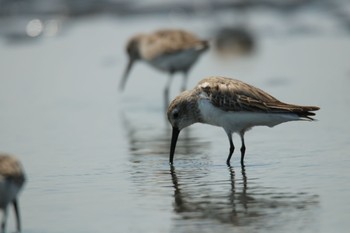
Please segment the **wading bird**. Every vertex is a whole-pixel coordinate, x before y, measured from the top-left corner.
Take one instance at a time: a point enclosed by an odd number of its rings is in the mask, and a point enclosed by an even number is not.
[[[183,73],[182,90],[185,90],[189,71],[202,53],[207,50],[209,46],[208,41],[199,39],[191,33],[183,30],[179,30],[163,29],[150,34],[142,34],[131,37],[127,43],[126,50],[129,60],[120,83],[120,89],[123,90],[130,72],[133,66],[136,61],[143,61],[157,69],[169,73],[169,78],[164,91],[164,96],[167,104],[168,102],[169,90],[172,79],[174,73],[179,72]]]
[[[235,148],[232,139],[232,133],[239,133],[242,142],[241,151],[241,165],[244,166],[244,157],[246,149],[244,139],[245,132],[255,126],[267,126],[271,127],[286,122],[304,120],[312,121],[315,114],[311,111],[316,111],[320,107],[312,106],[302,106],[284,103],[278,100],[269,94],[253,86],[238,80],[222,77],[211,77],[201,80],[193,90],[183,92],[172,101],[168,108],[167,113],[168,118],[173,128],[169,161],[172,165],[177,139],[179,134],[182,129],[198,122],[216,126],[223,127],[228,137],[230,145],[229,154],[226,162],[229,167],[230,160]]]
[[[25,181],[25,176],[22,167],[20,163],[17,159],[12,156],[5,154],[1,153],[0,156],[0,207],[3,212],[3,218],[1,224],[1,232],[5,232],[6,224],[8,213],[8,205],[13,204],[15,214],[17,222],[17,231],[20,232],[21,230],[21,225],[19,208],[18,201],[18,195]]]

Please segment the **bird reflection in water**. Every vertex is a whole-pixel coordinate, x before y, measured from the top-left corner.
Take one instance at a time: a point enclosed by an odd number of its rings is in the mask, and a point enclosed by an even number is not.
[[[233,167],[228,166],[229,178],[226,182],[217,180],[214,182],[207,180],[207,184],[203,183],[195,177],[192,179],[186,179],[187,175],[182,172],[177,173],[174,166],[170,166],[170,171],[172,182],[174,189],[174,212],[180,215],[179,221],[186,221],[192,219],[208,219],[235,226],[248,227],[261,227],[270,228],[283,226],[286,221],[295,221],[299,223],[310,217],[310,212],[316,209],[311,207],[317,206],[318,200],[317,196],[304,193],[290,194],[292,193],[272,192],[271,188],[257,187],[249,187],[245,168],[242,168],[239,178],[236,175]],[[228,192],[216,191],[216,187],[221,186],[220,189],[225,184],[231,186]],[[183,226],[185,224],[175,224]]]
[[[159,156],[164,156],[164,162],[168,163],[168,157],[171,138],[171,131],[170,127],[159,127],[159,122],[155,120],[153,125],[152,121],[147,124],[144,122],[135,122],[131,120],[125,114],[121,114],[123,125],[125,129],[128,140],[130,154],[133,155],[130,159],[134,162],[138,162]],[[202,152],[206,151],[210,145],[208,141],[204,141],[199,137],[195,136],[191,129],[185,129],[183,135],[183,136],[178,143],[178,148],[179,156],[184,155],[186,156],[185,160],[198,161],[201,159],[205,160],[207,155]],[[157,158],[158,162],[163,160]],[[197,155],[203,158],[198,159]]]

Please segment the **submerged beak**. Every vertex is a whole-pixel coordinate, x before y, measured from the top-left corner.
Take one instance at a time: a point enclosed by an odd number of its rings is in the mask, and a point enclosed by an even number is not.
[[[173,159],[175,151],[175,149],[179,133],[180,133],[180,130],[178,128],[174,127],[173,127],[171,143],[170,152],[169,163],[172,164],[173,164]]]
[[[130,71],[134,63],[134,59],[131,58],[130,57],[126,68],[123,75],[119,88],[121,89],[119,90],[123,90],[125,85]]]

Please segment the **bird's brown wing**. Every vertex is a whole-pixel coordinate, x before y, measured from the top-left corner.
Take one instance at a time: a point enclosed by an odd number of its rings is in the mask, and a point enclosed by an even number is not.
[[[0,176],[3,176],[4,178],[13,180],[21,184],[25,181],[25,178],[22,167],[19,161],[12,156],[10,155],[1,153],[0,156]]]
[[[143,37],[141,41],[140,47],[140,51],[142,55],[146,60],[155,58],[159,56],[178,52],[184,50],[192,48],[200,50],[202,49],[206,49],[208,45],[207,41],[201,40],[191,33],[187,32],[183,30],[173,30],[167,29],[169,30],[159,30],[152,34]]]
[[[294,113],[302,117],[306,117],[316,115],[309,111],[315,111],[320,108],[313,106],[302,106],[284,103],[275,98],[262,90],[238,80],[221,77],[209,77],[199,82],[197,87],[200,91],[205,93],[213,105],[225,111],[234,111],[238,112],[240,111],[255,112],[278,113]]]

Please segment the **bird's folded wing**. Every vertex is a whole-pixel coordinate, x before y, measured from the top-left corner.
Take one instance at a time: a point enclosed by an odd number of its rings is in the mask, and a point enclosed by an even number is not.
[[[308,106],[301,106],[284,103],[278,100],[269,94],[260,89],[240,81],[232,79],[219,77],[213,77],[202,80],[198,85],[202,92],[204,92],[213,105],[225,111],[239,111],[258,112],[281,113],[293,113],[300,114],[308,112],[306,115],[315,115],[307,111],[318,110],[318,107]]]
[[[152,59],[157,57],[163,55],[180,52],[180,51],[192,48],[200,48],[204,42],[196,37],[196,36],[192,34],[182,30],[160,30],[152,34],[144,37],[141,42],[140,49],[143,57],[147,59]]]

